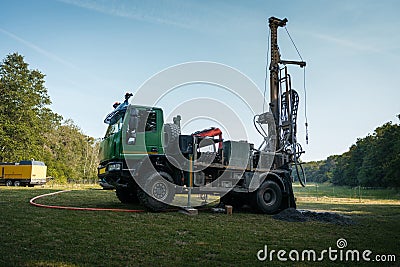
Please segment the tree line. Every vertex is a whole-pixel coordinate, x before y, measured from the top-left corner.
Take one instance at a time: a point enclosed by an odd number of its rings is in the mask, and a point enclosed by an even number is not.
[[[70,181],[81,182],[89,180],[94,182],[97,176],[98,154],[98,142],[92,137],[86,135],[70,120],[64,120],[62,116],[52,111],[49,107],[51,100],[45,85],[45,75],[39,71],[29,69],[29,64],[24,61],[24,57],[16,52],[5,57],[0,66],[0,162],[16,162],[33,159],[45,162],[48,168],[47,175],[53,177],[56,182],[63,183]]]
[[[303,165],[308,181],[315,182],[330,182],[335,185],[357,186],[370,187],[381,187],[400,188],[400,125],[392,122],[388,122],[376,128],[373,133],[363,138],[357,139],[356,143],[351,146],[348,151],[340,155],[329,156],[326,160],[318,161],[308,162]],[[400,114],[397,116],[400,121]]]

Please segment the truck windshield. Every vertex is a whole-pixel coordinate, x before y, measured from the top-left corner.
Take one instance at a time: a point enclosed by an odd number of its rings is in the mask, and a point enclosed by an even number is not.
[[[123,117],[120,118],[120,119],[113,124],[110,124],[106,132],[105,137],[106,138],[110,136],[115,133],[119,132],[121,130],[123,122]]]
[[[143,132],[143,130],[146,132],[153,132],[157,130],[157,117],[156,112],[152,111],[139,110],[139,124],[137,128],[138,133],[139,132]],[[122,116],[116,121],[112,124],[109,124],[109,126],[106,132],[105,137],[106,138],[110,136],[115,133],[119,132],[122,129],[123,125],[124,116]]]

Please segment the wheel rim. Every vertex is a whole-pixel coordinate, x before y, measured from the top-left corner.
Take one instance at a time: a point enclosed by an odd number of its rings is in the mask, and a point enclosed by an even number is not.
[[[273,190],[269,189],[268,189],[264,191],[263,195],[263,199],[265,203],[265,204],[269,206],[274,204],[275,203],[277,198],[276,194]]]
[[[14,186],[20,186],[20,182],[19,181],[15,181],[14,184]]]
[[[153,197],[157,199],[158,200],[164,200],[167,198],[168,194],[168,188],[165,182],[159,181],[153,185],[152,192]]]
[[[7,181],[6,184],[6,186],[11,186],[12,184],[12,182],[11,181]]]

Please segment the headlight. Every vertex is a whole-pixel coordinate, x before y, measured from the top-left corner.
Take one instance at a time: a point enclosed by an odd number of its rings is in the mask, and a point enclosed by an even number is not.
[[[114,164],[109,164],[108,167],[108,171],[112,171],[121,170],[121,164],[119,163],[112,163]]]

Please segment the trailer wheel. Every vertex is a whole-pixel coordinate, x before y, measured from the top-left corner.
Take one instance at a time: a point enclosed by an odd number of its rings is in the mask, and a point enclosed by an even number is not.
[[[12,186],[13,184],[14,183],[10,180],[7,180],[5,184],[7,186]]]
[[[19,186],[21,185],[20,180],[19,182],[18,180],[14,182],[14,186],[18,187]]]
[[[277,212],[281,204],[282,200],[282,191],[278,184],[276,182],[269,180],[265,181],[264,181],[255,193],[255,204],[259,211],[263,213],[269,214],[273,214]]]
[[[152,211],[162,211],[168,209],[169,205],[173,200],[175,195],[175,187],[171,184],[172,178],[168,173],[164,172],[156,172],[150,174],[144,183],[143,188],[138,187],[138,193],[137,193],[140,203]]]
[[[137,196],[137,192],[136,187],[132,186],[133,187],[125,187],[117,186],[116,189],[116,195],[122,204],[123,203],[127,203],[125,204],[134,203],[138,203],[139,201]]]

